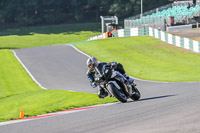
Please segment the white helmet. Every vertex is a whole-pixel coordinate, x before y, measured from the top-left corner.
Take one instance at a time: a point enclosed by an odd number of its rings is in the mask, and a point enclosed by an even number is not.
[[[92,69],[93,69],[96,65],[97,67],[98,61],[95,57],[92,57],[88,58],[87,62],[87,66]]]

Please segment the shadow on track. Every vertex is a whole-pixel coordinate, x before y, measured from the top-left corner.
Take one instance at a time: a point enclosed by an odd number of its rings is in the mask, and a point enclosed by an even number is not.
[[[142,101],[151,100],[165,98],[170,97],[177,96],[177,94],[173,95],[167,95],[154,97],[146,98],[141,99],[136,102]],[[126,103],[130,103],[135,101],[129,101]]]
[[[177,94],[173,95],[168,95],[155,97],[146,98],[138,100],[138,101],[142,101],[151,100],[163,98],[175,96],[177,96]]]

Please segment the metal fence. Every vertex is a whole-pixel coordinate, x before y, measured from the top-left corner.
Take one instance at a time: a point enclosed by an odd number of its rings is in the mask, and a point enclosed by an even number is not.
[[[166,20],[165,18],[160,16],[161,17],[152,18],[152,21],[146,22],[143,23],[131,20],[125,20],[124,22],[125,28],[129,28],[140,27],[138,28],[152,27],[157,29],[164,30],[165,32],[167,25],[168,25]],[[143,18],[145,18],[144,16]]]
[[[156,12],[161,11],[167,9],[171,7],[173,7],[173,3],[171,3],[166,5],[150,10],[151,11],[147,11],[143,13],[144,16],[151,15],[153,13],[158,13]],[[140,14],[138,15],[132,16],[125,19],[126,20],[130,20],[139,19],[140,18]]]
[[[143,15],[143,17],[140,17],[140,15],[133,16],[125,19],[124,22],[124,28],[144,27],[151,27],[165,31],[166,31],[167,27],[168,27],[175,24],[189,24],[189,22],[192,22],[193,17],[198,16],[200,16],[200,11],[192,15],[183,15],[177,14],[174,16],[173,17],[171,16],[165,17],[167,16],[150,16],[154,13],[157,13],[167,9],[169,8],[173,8],[175,6],[184,6],[188,5],[188,2],[192,3],[190,2],[192,1],[180,1],[176,2],[163,6],[160,7],[146,12]],[[200,3],[200,1],[196,1],[198,2],[195,4],[199,5]],[[151,20],[149,21],[142,21],[144,20]]]
[[[192,6],[193,5],[193,1],[192,0],[188,0],[186,1],[178,1],[173,3],[173,6],[187,6],[189,2]],[[196,5],[199,5],[200,3],[200,1],[196,1]]]

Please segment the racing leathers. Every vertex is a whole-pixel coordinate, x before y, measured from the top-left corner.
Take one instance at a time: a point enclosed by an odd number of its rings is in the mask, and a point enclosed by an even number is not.
[[[99,63],[95,66],[95,67],[91,69],[91,68],[88,69],[87,74],[89,80],[91,85],[93,88],[97,87],[95,83],[95,78],[102,78],[103,70],[102,72],[103,67],[110,67],[116,71],[117,71],[117,74],[120,78],[121,82],[124,82],[125,84],[129,84],[133,85],[133,79],[128,76],[125,72],[124,68],[123,68],[122,64],[114,62],[109,63],[101,62]],[[98,87],[98,95],[100,99],[101,97],[101,99],[107,96],[108,94],[104,89],[99,86]]]

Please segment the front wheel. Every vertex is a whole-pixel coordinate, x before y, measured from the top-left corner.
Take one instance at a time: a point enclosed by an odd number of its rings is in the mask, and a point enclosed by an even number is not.
[[[111,92],[120,102],[125,103],[127,102],[127,98],[124,93],[119,90],[114,86],[116,85],[113,85],[112,83],[108,85],[108,88]]]
[[[133,100],[136,101],[140,99],[141,95],[138,89],[134,86],[133,91],[135,93],[131,96],[129,97]]]

